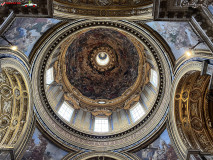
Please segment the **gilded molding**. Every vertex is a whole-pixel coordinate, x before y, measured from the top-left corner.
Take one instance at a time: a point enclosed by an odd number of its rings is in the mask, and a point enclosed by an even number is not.
[[[28,138],[29,139],[32,131],[34,118],[33,115],[33,104],[31,86],[29,74],[26,67],[25,67],[18,61],[12,58],[1,58],[2,71],[0,74],[0,82],[1,92],[0,99],[1,103],[0,108],[1,120],[0,137],[0,148],[14,148],[15,159],[19,159],[27,143]],[[6,54],[4,53],[10,54],[10,52],[0,52],[0,54]],[[23,141],[24,138],[26,141]]]
[[[204,119],[203,107],[205,99],[205,95],[207,87],[209,80],[209,76],[199,76],[200,72],[197,72],[202,70],[202,62],[195,62],[191,61],[183,65],[176,73],[175,78],[173,82],[171,94],[170,109],[168,126],[171,136],[176,147],[176,150],[182,160],[187,155],[188,149],[198,149],[198,147],[203,151],[211,151],[202,147],[203,146],[202,142],[208,137],[205,127],[204,123],[205,123]],[[200,138],[204,138],[201,141]]]
[[[205,125],[204,110],[204,105],[206,100],[205,93],[207,92],[207,88],[209,83],[209,79],[210,77],[206,75],[200,76],[200,72],[187,72],[181,79],[178,86],[177,86],[174,105],[175,105],[175,114],[176,124],[179,130],[179,134],[182,135],[182,139],[184,143],[188,149],[199,149],[203,152],[207,152],[212,153],[213,151],[213,147],[212,149],[213,143],[210,139],[211,139],[209,134]]]
[[[59,0],[54,0],[53,4],[54,12],[54,16],[57,17],[63,18],[80,19],[87,18],[91,19],[104,18],[110,17],[115,18],[119,18],[121,17],[125,19],[138,20],[149,20],[153,19],[152,16],[152,1],[150,0],[145,1],[135,0],[140,2],[136,3],[132,3],[135,1],[129,1],[116,3],[116,2],[109,3],[108,5],[100,5],[103,3],[100,1],[111,1],[109,0],[92,0],[94,1],[89,3],[83,2],[71,2]]]

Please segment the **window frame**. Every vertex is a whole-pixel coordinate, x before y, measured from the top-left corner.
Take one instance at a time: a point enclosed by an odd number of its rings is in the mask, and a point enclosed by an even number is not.
[[[158,85],[158,76],[157,72],[153,69],[151,69],[150,80],[150,82],[156,89]]]
[[[49,68],[46,72],[46,84],[48,85],[54,82],[54,70],[52,66],[51,68]]]
[[[65,101],[64,101],[58,110],[58,112],[57,113],[64,119],[69,122],[71,121],[73,113],[74,113],[74,109],[73,106],[72,108],[70,104]],[[70,115],[65,115],[65,116],[63,115],[68,113],[70,113]],[[67,108],[62,108],[62,107],[66,107]],[[68,111],[69,110],[71,111]]]
[[[145,110],[140,102],[137,102],[131,109],[130,107],[130,111],[131,117],[133,121],[134,122],[135,122],[142,118],[145,114],[146,113]]]
[[[108,117],[95,117],[94,126],[94,132],[98,132],[101,133],[105,132],[109,132],[109,121]],[[107,123],[102,123],[104,121]],[[100,123],[97,122],[98,120],[99,122]],[[107,126],[103,126],[104,125],[105,125]],[[106,127],[106,129],[104,128]],[[98,127],[100,128],[97,128]]]

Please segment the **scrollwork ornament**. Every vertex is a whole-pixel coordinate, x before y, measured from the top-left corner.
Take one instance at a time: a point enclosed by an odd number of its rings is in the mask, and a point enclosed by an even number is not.
[[[11,97],[12,95],[12,89],[6,84],[2,84],[4,85],[0,86],[0,92],[1,96],[7,99]]]

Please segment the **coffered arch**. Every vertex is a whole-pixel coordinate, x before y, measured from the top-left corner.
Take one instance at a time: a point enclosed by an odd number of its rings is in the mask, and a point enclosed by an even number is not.
[[[207,97],[209,81],[210,81],[210,76],[206,74],[207,75],[200,75],[202,68],[202,63],[198,62],[189,62],[182,67],[177,73],[173,85],[171,95],[169,119],[169,128],[174,142],[177,148],[176,148],[178,152],[180,157],[183,158],[187,156],[188,150],[193,149],[200,150],[198,151],[212,153],[212,142],[213,144],[212,137],[212,129],[209,125],[209,120],[208,103]]]
[[[26,61],[20,57],[16,57],[13,52],[9,50],[1,50],[0,53],[1,58],[0,60],[1,64],[0,79],[0,121],[1,125],[0,130],[0,148],[3,149],[10,150],[13,152],[12,157],[17,160],[21,155],[27,143],[28,138],[30,137],[34,122],[32,93],[29,72],[28,68],[25,64]],[[24,138],[27,141],[23,141]]]

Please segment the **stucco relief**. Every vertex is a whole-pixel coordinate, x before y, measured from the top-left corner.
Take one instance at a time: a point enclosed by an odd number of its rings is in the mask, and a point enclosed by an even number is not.
[[[22,76],[20,74],[17,70],[10,68],[3,68],[2,72],[0,74],[0,91],[1,89],[0,96],[0,146],[2,147],[6,147],[10,146],[13,147],[14,145],[22,134],[23,134],[23,130],[26,122],[26,118],[28,113],[28,93],[27,88]],[[24,98],[22,95],[24,92]]]
[[[177,124],[178,130],[182,140],[187,147],[188,148],[195,149],[199,149],[204,152],[209,152],[211,153],[213,148],[212,146],[213,142],[210,137],[209,133],[205,124],[204,106],[206,99],[207,88],[209,83],[209,76],[205,75],[201,76],[199,72],[191,72],[189,73],[184,75],[182,79],[180,81],[176,91],[175,102],[174,101],[175,107],[175,117]]]
[[[88,1],[82,0],[75,0],[73,1],[67,0],[67,2],[64,0],[58,0],[56,1],[54,0],[53,5],[55,11],[55,15],[58,16],[62,13],[66,14],[71,17],[76,15],[79,16],[87,16],[108,17],[122,17],[139,16],[140,14],[140,20],[142,16],[143,20],[144,19],[152,17],[152,1],[150,0],[136,0],[128,1],[124,0],[120,1],[116,0],[92,0]],[[107,7],[108,9],[105,8]]]

